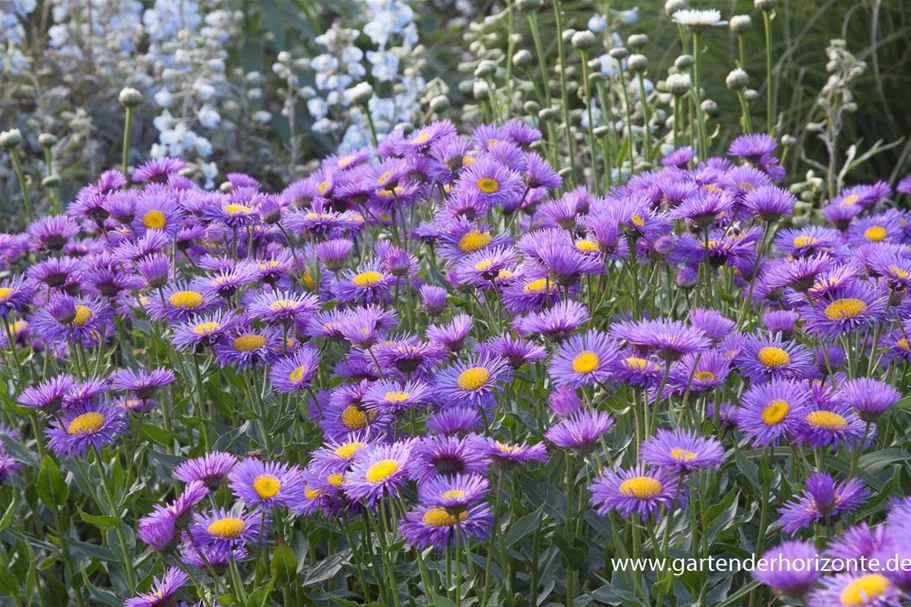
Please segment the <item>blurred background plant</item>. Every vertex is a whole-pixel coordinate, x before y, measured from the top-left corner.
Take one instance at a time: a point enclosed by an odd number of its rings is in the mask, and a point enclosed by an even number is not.
[[[599,165],[605,187],[667,154],[692,122],[690,135],[704,136],[708,153],[719,153],[744,127],[744,106],[756,131],[765,130],[768,91],[764,18],[770,25],[773,125],[787,147],[785,162],[791,175],[813,171],[802,191],[831,197],[843,184],[888,176],[893,184],[906,168],[911,148],[900,136],[911,132],[911,117],[904,92],[911,83],[911,8],[904,0],[779,0],[745,0],[638,2],[631,0],[564,0],[559,24],[551,0],[332,0],[0,0],[0,79],[0,130],[19,129],[25,138],[19,151],[37,210],[50,206],[54,185],[64,205],[73,199],[78,185],[121,163],[123,118],[117,95],[125,85],[138,89],[146,100],[134,112],[128,162],[133,166],[150,157],[182,156],[194,178],[212,188],[230,171],[253,171],[273,188],[305,175],[318,157],[371,144],[370,114],[380,139],[398,123],[421,123],[444,116],[473,125],[486,120],[520,117],[539,125],[550,135],[540,151],[561,166],[592,181],[592,167]],[[671,13],[685,7],[721,10],[728,23],[699,35],[700,91],[692,88],[693,69],[679,56],[694,53],[683,25],[672,22]],[[0,222],[20,215],[21,195],[9,155],[0,156]],[[729,90],[731,71],[744,69],[746,86]],[[366,108],[355,101],[355,86],[370,84],[356,92],[366,98]],[[694,93],[706,112],[691,111]],[[806,185],[823,175],[822,189]]]

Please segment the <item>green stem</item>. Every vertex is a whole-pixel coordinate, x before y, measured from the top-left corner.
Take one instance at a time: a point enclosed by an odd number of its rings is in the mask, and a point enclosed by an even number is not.
[[[34,215],[29,197],[28,186],[22,166],[18,149],[14,147],[9,150],[10,154],[21,190],[27,223],[31,223],[34,219]]]
[[[125,178],[127,177],[129,149],[131,134],[133,115],[133,108],[126,107],[125,122],[123,139],[122,160],[122,172]]]
[[[554,0],[554,7],[558,54],[560,67],[561,100],[563,116],[565,125],[567,149],[571,168],[571,177],[570,182],[575,183],[577,173],[574,152],[574,145],[571,128],[569,106],[569,99],[567,86],[566,67],[566,58],[563,37],[563,25],[562,4],[562,0]]]

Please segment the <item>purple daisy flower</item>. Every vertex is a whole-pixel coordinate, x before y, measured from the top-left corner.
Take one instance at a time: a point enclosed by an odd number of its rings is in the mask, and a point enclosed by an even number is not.
[[[74,277],[78,278],[80,273],[80,261],[72,257],[55,257],[34,264],[29,267],[27,271],[27,277],[35,283],[42,283],[52,289],[61,287]]]
[[[477,504],[457,514],[451,514],[443,507],[416,506],[412,511],[406,512],[404,520],[399,521],[399,530],[404,540],[410,545],[421,550],[431,547],[437,550],[445,550],[455,539],[455,525],[459,526],[459,532],[463,538],[473,538],[479,541],[485,539],[493,525],[493,518],[489,504]]]
[[[180,350],[194,350],[206,346],[213,346],[221,340],[227,333],[231,331],[240,319],[230,312],[222,311],[216,311],[206,315],[195,316],[190,320],[179,325],[174,329],[171,340],[174,346]]]
[[[588,333],[574,336],[560,346],[554,354],[548,371],[557,386],[566,385],[577,387],[605,382],[609,377],[611,367],[619,357],[619,348],[605,333],[590,330]]]
[[[266,327],[260,330],[238,326],[223,338],[222,342],[216,344],[214,350],[216,361],[222,368],[232,366],[240,370],[259,367],[275,358],[282,348],[282,338],[280,333],[276,328]]]
[[[559,386],[550,394],[549,403],[551,410],[561,417],[568,417],[581,410],[582,402],[577,392],[577,390],[569,386]]]
[[[485,224],[471,221],[462,216],[445,224],[439,238],[439,253],[442,258],[451,263],[459,261],[471,254],[486,248],[504,246],[510,244],[509,236],[492,234],[489,227]]]
[[[17,400],[18,404],[24,407],[41,410],[49,415],[56,413],[63,404],[64,398],[75,385],[75,380],[69,375],[62,374],[55,377],[47,379],[37,385],[27,387],[19,396]]]
[[[152,397],[156,391],[174,382],[176,378],[174,372],[166,368],[158,368],[148,372],[142,369],[120,369],[114,372],[111,377],[112,381],[111,387],[116,390],[127,391],[131,392],[141,399],[147,399]]]
[[[388,311],[376,306],[369,305],[351,309],[345,316],[339,327],[342,336],[353,344],[364,349],[370,349],[386,331],[397,326],[398,318],[394,311]]]
[[[736,138],[730,145],[728,151],[728,155],[741,158],[755,165],[762,157],[772,153],[777,147],[777,142],[768,134],[763,133],[752,135],[742,135]]]
[[[521,197],[523,190],[522,180],[519,175],[491,157],[483,156],[478,160],[470,164],[467,168],[462,171],[456,183],[456,190],[463,190],[482,197],[490,207],[496,206],[507,205],[512,201]]]
[[[187,321],[193,316],[209,311],[219,303],[215,297],[206,293],[202,289],[197,290],[183,285],[173,285],[163,290],[160,297],[149,297],[147,309],[152,320],[160,320],[172,323]]]
[[[817,565],[818,550],[812,542],[794,540],[783,542],[762,554],[762,561],[774,566],[758,568],[753,573],[753,577],[760,582],[771,587],[774,593],[783,597],[799,599],[803,597],[811,590],[819,576]]]
[[[774,243],[775,249],[786,255],[797,257],[807,257],[820,253],[824,253],[841,258],[839,251],[842,247],[840,233],[836,230],[819,226],[809,226],[799,229],[784,229],[777,233]]]
[[[850,513],[860,508],[869,496],[869,492],[860,479],[852,478],[838,483],[826,472],[819,472],[809,477],[806,482],[806,487],[797,498],[787,503],[778,510],[783,531],[792,534],[813,524],[836,519],[841,515]]]
[[[618,512],[622,517],[627,518],[634,514],[644,518],[651,517],[658,518],[662,505],[668,512],[671,508],[685,505],[686,495],[675,478],[670,472],[659,469],[649,469],[640,465],[626,470],[615,471],[607,469],[598,477],[590,487],[592,505],[600,515],[604,515],[613,510]]]
[[[563,341],[575,330],[590,320],[590,315],[585,305],[572,300],[566,300],[540,312],[532,313],[527,316],[514,321],[513,326],[518,334],[524,337],[541,336],[545,341],[558,342]]]
[[[215,544],[205,547],[195,546],[188,537],[181,548],[180,560],[185,564],[199,569],[207,573],[210,568],[218,575],[224,575],[228,570],[232,561],[240,562],[247,558],[248,552],[246,548],[242,546],[233,547],[220,544]],[[181,603],[179,607],[204,607],[204,603],[201,601],[191,606],[186,603]]]
[[[650,438],[643,441],[640,451],[640,459],[645,463],[656,467],[670,470],[678,474],[685,474],[699,469],[712,468],[718,468],[724,461],[724,448],[718,439],[711,437],[703,437],[684,429],[667,430],[663,429],[658,429],[656,434]]]
[[[478,446],[483,454],[487,456],[494,467],[501,470],[509,470],[533,461],[542,462],[549,460],[545,445],[541,443],[529,445],[525,442],[517,443],[508,443],[489,437],[478,441],[482,441]]]
[[[810,396],[804,384],[794,381],[775,379],[768,383],[754,385],[742,395],[737,417],[737,425],[747,438],[752,440],[755,445],[763,447],[778,444],[801,428],[806,414],[810,409]]]
[[[338,440],[327,439],[322,447],[314,451],[309,468],[313,471],[334,473],[347,471],[360,450],[368,446],[371,440],[369,432],[356,432]]]
[[[693,327],[700,330],[717,344],[728,335],[733,332],[736,327],[736,323],[726,317],[716,310],[703,308],[692,308],[688,314],[688,320]]]
[[[132,180],[137,183],[142,182],[151,182],[162,183],[167,182],[169,176],[175,174],[184,169],[185,163],[180,159],[165,157],[155,159],[151,159],[146,162],[135,169],[132,175]]]
[[[238,508],[231,510],[218,508],[209,511],[197,513],[194,520],[189,526],[188,533],[194,545],[202,549],[212,547],[220,547],[224,549],[231,550],[244,545],[258,542],[260,538],[267,537],[266,529],[263,529],[260,523],[262,516],[260,510],[247,512]],[[265,524],[270,525],[267,517]]]
[[[730,363],[720,351],[709,351],[698,354],[689,354],[672,366],[668,381],[669,389],[675,393],[683,393],[687,390],[697,393],[723,386],[728,376],[730,369]]]
[[[566,449],[574,449],[586,454],[594,449],[601,436],[614,424],[614,419],[605,412],[597,411],[580,411],[563,419],[548,429],[545,433],[545,438],[558,447]]]
[[[851,407],[861,420],[868,422],[874,421],[881,415],[901,399],[901,393],[890,385],[880,380],[872,378],[857,378],[843,382],[839,388],[838,395],[839,401]]]
[[[216,491],[220,486],[223,480],[239,460],[233,455],[225,452],[215,451],[196,458],[186,460],[175,468],[172,477],[185,483],[200,482],[210,491]]]
[[[421,302],[421,307],[428,315],[432,317],[440,315],[446,309],[446,301],[448,293],[444,288],[431,285],[424,285],[420,287]]]
[[[431,415],[426,422],[427,430],[445,436],[457,435],[461,436],[479,429],[482,424],[481,415],[475,408],[456,406],[449,406]]]
[[[319,352],[314,348],[305,346],[297,349],[292,353],[278,360],[271,368],[269,372],[270,381],[274,390],[279,393],[288,393],[310,388],[312,379],[318,368],[321,358]]]
[[[664,371],[667,364],[663,361],[654,360],[640,356],[636,351],[628,350],[616,359],[609,369],[610,375],[613,382],[636,387],[651,388],[657,388],[664,376]]]
[[[37,219],[27,226],[26,231],[31,239],[40,250],[51,251],[61,251],[80,230],[78,224],[70,218],[64,215],[57,215]]]
[[[488,354],[494,356],[499,356],[507,360],[512,369],[517,369],[525,364],[544,359],[546,355],[545,348],[509,334],[504,334],[478,345],[478,354]]]
[[[882,524],[872,527],[864,521],[854,526],[844,530],[828,544],[825,554],[828,558],[845,561],[858,560],[864,557],[868,559],[878,553],[881,548],[892,547],[888,538],[888,525]]]
[[[93,296],[72,297],[61,292],[51,296],[46,306],[32,317],[36,330],[43,335],[73,342],[80,341],[85,347],[92,347],[107,339],[111,332],[114,313],[110,305],[106,300]]]
[[[421,484],[439,475],[445,476],[462,475],[483,475],[487,473],[488,465],[486,455],[478,445],[479,438],[473,434],[467,437],[447,436],[425,437],[416,442],[413,451],[413,465],[411,469],[411,476]]]
[[[459,361],[437,373],[434,382],[436,393],[441,401],[460,405],[469,404],[473,406],[486,408],[495,404],[495,394],[503,390],[502,384],[511,378],[511,370],[504,359],[485,356],[470,356],[465,360]]]
[[[797,201],[796,197],[787,190],[776,186],[768,185],[748,191],[743,198],[743,205],[762,220],[769,222],[778,221],[781,217],[790,216]]]
[[[89,446],[99,451],[105,446],[114,442],[118,436],[126,433],[128,429],[128,421],[123,410],[107,403],[96,404],[84,404],[62,411],[59,417],[51,421],[45,431],[48,441],[48,445],[57,455],[69,458],[77,456],[84,457]]]
[[[439,344],[452,352],[459,351],[462,347],[472,328],[472,322],[470,317],[465,314],[458,314],[452,318],[449,324],[443,325],[428,325],[425,335],[430,342]]]
[[[683,322],[664,319],[657,319],[637,322],[620,322],[613,325],[610,330],[610,335],[616,339],[624,341],[631,346],[649,351],[666,361],[674,361],[687,354],[698,352],[707,349],[712,345],[710,340],[700,329],[686,326]]]
[[[833,575],[822,578],[821,587],[811,591],[806,599],[808,607],[900,607],[903,603],[901,590],[896,586],[884,574],[864,571],[857,571]]]
[[[800,292],[806,292],[812,287],[816,278],[835,267],[836,260],[825,253],[820,253],[812,256],[793,259],[782,259],[772,262],[766,266],[762,274],[762,280],[770,288],[788,287]]]
[[[374,261],[360,266],[357,271],[349,270],[342,272],[339,278],[332,284],[332,292],[342,301],[353,303],[382,303],[389,299],[389,293],[396,281],[395,277],[385,271],[379,262]]]
[[[362,501],[371,506],[386,495],[398,495],[399,489],[406,483],[414,463],[413,455],[414,441],[401,441],[391,444],[373,446],[358,453],[350,471],[345,475],[344,490],[346,496],[355,501]]]
[[[450,476],[436,476],[419,485],[418,490],[418,501],[423,505],[434,507],[442,507],[450,514],[459,514],[475,503],[485,498],[490,492],[490,488],[487,478],[479,474],[462,474]]]
[[[65,396],[63,400],[63,408],[71,408],[91,404],[108,392],[111,387],[111,379],[108,377],[90,377],[82,381],[76,382]]]
[[[803,412],[803,420],[796,433],[796,442],[807,444],[814,448],[832,445],[833,450],[837,450],[841,444],[851,448],[860,448],[860,443],[865,433],[864,423],[850,407],[841,403],[834,403],[826,406],[826,403],[812,403],[810,407]],[[868,436],[867,441],[872,440],[872,436]]]
[[[372,385],[364,395],[363,402],[366,409],[371,410],[375,409],[381,412],[396,415],[403,413],[408,410],[428,404],[433,400],[432,388],[427,384],[421,381],[409,381],[403,384],[390,380],[380,380]]]
[[[780,334],[769,336],[752,336],[743,341],[740,351],[734,359],[734,364],[743,376],[755,383],[765,382],[775,379],[803,379],[813,370],[813,355],[806,347],[794,341],[785,340]]]
[[[259,210],[232,198],[227,198],[220,200],[214,200],[204,206],[202,210],[202,218],[209,222],[223,225],[234,230],[255,224],[259,219]]]
[[[285,505],[297,486],[300,482],[299,470],[295,467],[281,462],[267,462],[254,458],[248,458],[235,465],[228,474],[229,486],[236,499],[240,500],[249,506],[260,506],[264,508],[271,508]]]
[[[854,283],[840,292],[824,295],[813,307],[807,306],[802,311],[805,322],[805,329],[809,335],[821,338],[833,339],[854,333],[863,328],[871,327],[884,317],[886,309],[886,298],[862,283]]]
[[[773,310],[762,315],[762,320],[769,332],[775,334],[780,334],[783,339],[791,339],[797,323],[801,316],[797,312],[789,310]]]
[[[25,307],[31,302],[34,294],[34,287],[20,276],[3,280],[0,284],[0,317],[9,317],[11,312],[22,312]]]
[[[124,607],[158,607],[169,604],[172,600],[173,595],[189,580],[189,575],[178,568],[168,568],[163,577],[154,577],[152,585],[149,592],[140,594],[135,597],[127,599],[124,603]]]
[[[315,250],[318,258],[329,271],[333,272],[337,272],[345,268],[348,264],[348,257],[354,245],[353,241],[346,239],[333,239],[316,244]]]
[[[319,302],[317,297],[310,294],[296,293],[289,291],[269,291],[263,293],[259,293],[252,296],[247,304],[246,309],[251,318],[263,321],[268,324],[281,324],[304,320],[310,315],[319,309]]]
[[[527,187],[534,188],[542,187],[554,190],[559,190],[562,186],[562,178],[557,171],[555,171],[545,159],[538,154],[534,153],[530,153],[525,156],[526,163],[524,179]]]
[[[684,200],[672,210],[669,215],[672,219],[680,219],[689,221],[698,228],[702,229],[712,225],[718,220],[729,216],[733,206],[733,199],[725,193],[720,191],[708,191],[702,190]]]

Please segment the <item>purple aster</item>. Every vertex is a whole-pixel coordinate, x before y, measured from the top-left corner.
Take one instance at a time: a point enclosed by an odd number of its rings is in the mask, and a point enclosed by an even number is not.
[[[785,229],[777,233],[774,243],[775,249],[787,255],[795,257],[807,257],[819,253],[824,253],[839,256],[838,252],[842,246],[840,235],[838,231],[833,229],[819,226],[808,226],[800,229]]]
[[[785,189],[776,186],[768,185],[748,191],[743,198],[743,205],[762,220],[769,222],[778,221],[781,217],[790,216],[797,201],[795,196]]]
[[[794,259],[781,259],[770,263],[762,274],[762,279],[769,288],[788,287],[804,293],[812,287],[816,278],[820,275],[834,268],[836,261],[826,253],[821,253],[808,257],[802,257]]]
[[[900,180],[896,188],[896,192],[906,194],[911,194],[911,176],[906,176]]]
[[[345,316],[340,324],[339,329],[343,337],[353,344],[365,349],[371,348],[383,335],[387,331],[395,327],[399,321],[395,311],[385,310],[377,306],[368,305],[364,307],[352,308]]]
[[[219,508],[204,512],[197,513],[188,530],[189,535],[194,545],[201,549],[212,547],[220,547],[224,549],[231,550],[244,545],[258,542],[260,538],[268,537],[267,530],[262,527],[260,523],[262,515],[260,510],[246,512],[242,509],[236,507],[232,510]],[[270,525],[267,517],[265,524]]]
[[[853,220],[863,212],[863,208],[859,205],[841,204],[829,204],[822,208],[822,213],[826,220],[837,229],[844,231],[852,224]]]
[[[364,407],[368,410],[377,410],[382,413],[395,415],[403,413],[408,410],[428,404],[433,400],[433,394],[431,386],[421,381],[409,381],[403,384],[392,380],[380,380],[372,385],[367,391],[363,398]]]
[[[315,250],[318,258],[329,271],[333,272],[337,272],[345,268],[348,264],[348,257],[354,245],[353,241],[346,239],[333,239],[316,244]]]
[[[549,404],[552,411],[562,417],[567,417],[572,415],[581,409],[582,403],[576,389],[569,386],[561,386],[554,389],[551,393],[549,399]]]
[[[522,196],[523,188],[521,177],[516,173],[503,164],[488,156],[483,156],[462,171],[455,185],[456,191],[465,191],[482,197],[489,206],[507,206]]]
[[[62,374],[55,377],[49,378],[34,386],[26,387],[17,399],[19,405],[32,409],[38,409],[49,415],[56,413],[63,406],[64,397],[75,385],[74,379],[68,375]]]
[[[481,289],[488,289],[500,277],[511,273],[518,258],[516,251],[510,247],[496,247],[483,249],[465,257],[455,266],[455,273],[459,284],[470,284]]]
[[[108,377],[91,377],[75,383],[63,399],[63,408],[71,408],[86,405],[94,402],[100,397],[107,393],[111,387],[111,379]]]
[[[769,336],[750,336],[743,341],[740,352],[735,356],[734,363],[744,377],[755,383],[764,382],[774,379],[803,379],[813,370],[813,355],[806,347],[794,341],[785,340],[780,334]]]
[[[398,495],[399,490],[407,481],[414,465],[414,442],[410,440],[384,445],[376,445],[359,451],[349,472],[345,475],[344,490],[347,497],[355,501],[362,501],[371,506],[386,495]]]
[[[76,456],[84,457],[88,446],[99,451],[105,446],[114,442],[117,436],[127,433],[128,421],[123,410],[106,403],[80,405],[62,411],[59,417],[51,421],[45,432],[48,439],[48,445],[57,455],[69,458]]]
[[[112,389],[131,392],[141,399],[147,399],[152,397],[156,391],[174,382],[176,377],[172,370],[164,368],[158,368],[148,372],[142,369],[119,369],[112,374]]]
[[[46,306],[29,319],[34,325],[35,330],[50,340],[64,339],[73,342],[78,341],[87,347],[92,347],[105,340],[112,333],[113,317],[113,310],[106,300],[93,296],[72,297],[62,293],[52,295]]]
[[[421,302],[421,307],[428,315],[432,317],[440,315],[446,309],[446,301],[448,293],[444,288],[431,285],[424,285],[420,287]]]
[[[334,282],[332,286],[333,293],[342,301],[353,303],[382,303],[388,300],[390,291],[396,282],[396,278],[385,271],[379,262],[374,261],[359,266],[357,270],[345,270]]]
[[[664,376],[665,365],[669,364],[659,360],[654,360],[640,356],[638,352],[627,350],[615,360],[609,369],[612,382],[638,387],[657,388]]]
[[[319,302],[316,296],[310,294],[273,290],[254,294],[246,305],[246,310],[251,318],[262,321],[268,324],[281,324],[304,320],[310,315],[319,309]]]
[[[857,571],[833,575],[822,578],[821,586],[810,592],[806,600],[807,607],[901,607],[903,594],[900,589],[896,586],[883,574],[864,571]]]
[[[536,309],[560,300],[560,286],[553,280],[546,276],[546,272],[537,271],[534,275],[524,276],[520,279],[504,287],[502,293],[504,307],[511,312],[518,312]],[[571,286],[570,293],[574,290]]]
[[[486,408],[495,404],[495,394],[503,391],[503,384],[511,378],[511,370],[505,360],[499,357],[471,355],[466,359],[455,363],[437,373],[434,379],[435,394],[443,402],[460,405],[469,405]]]
[[[488,341],[478,345],[478,354],[488,354],[505,358],[513,369],[517,369],[527,363],[531,363],[546,358],[546,351],[543,347],[507,333],[492,338]]]
[[[542,187],[554,190],[559,190],[562,186],[562,178],[550,165],[543,157],[535,153],[530,153],[525,156],[526,165],[525,170],[525,182],[527,187],[534,188]]]
[[[882,243],[897,244],[901,243],[905,235],[904,217],[891,211],[881,214],[859,218],[852,222],[848,228],[845,240],[849,246],[859,246],[867,244],[877,244]]]
[[[818,550],[812,542],[806,542],[795,540],[783,542],[762,554],[761,561],[765,566],[756,568],[753,573],[753,577],[760,582],[771,587],[774,593],[783,597],[797,599],[804,597],[812,588],[819,576],[819,571],[817,566]]]
[[[890,385],[880,380],[872,378],[856,378],[842,383],[838,392],[838,400],[852,408],[863,421],[872,422],[900,400],[902,394]]]
[[[688,312],[688,320],[693,327],[701,331],[714,342],[718,343],[728,335],[733,332],[736,327],[736,323],[714,309],[694,308]]]
[[[458,314],[452,318],[449,324],[443,325],[432,325],[428,326],[425,334],[427,338],[431,343],[435,343],[445,347],[448,351],[455,352],[461,349],[472,328],[472,322],[470,317],[465,314]]]
[[[860,508],[869,496],[869,492],[860,479],[852,478],[838,483],[826,472],[819,472],[809,477],[806,482],[806,488],[793,500],[787,503],[778,510],[783,531],[791,534],[817,523],[834,522],[840,515],[850,513]]]
[[[736,138],[730,145],[728,151],[728,155],[741,158],[748,161],[752,164],[756,164],[764,156],[770,154],[777,148],[777,142],[768,134],[763,133],[752,135],[743,135]]]
[[[811,409],[810,396],[805,385],[800,382],[776,379],[768,383],[754,385],[742,395],[737,417],[738,428],[757,446],[764,447],[778,444],[800,430],[804,422],[804,418]]]
[[[604,332],[590,331],[581,335],[575,335],[561,345],[553,355],[548,372],[557,386],[566,385],[577,387],[605,382],[609,378],[611,365],[619,358],[619,348]]]
[[[426,437],[422,438],[415,443],[413,451],[413,465],[411,469],[412,478],[421,483],[438,476],[469,475],[483,475],[487,473],[488,464],[485,454],[478,443],[481,439],[474,435],[470,435],[466,437],[448,436]]]
[[[237,458],[229,453],[215,451],[196,458],[189,459],[177,466],[173,472],[173,477],[186,483],[201,482],[210,491],[217,491],[225,477],[238,462]]]
[[[448,262],[456,262],[473,253],[489,247],[504,246],[510,244],[510,238],[506,235],[492,234],[489,226],[479,222],[474,222],[462,217],[446,222],[440,235],[438,249],[440,256]]]
[[[300,482],[299,470],[295,467],[281,462],[267,462],[254,458],[248,458],[235,465],[228,474],[229,486],[236,499],[243,501],[248,506],[260,506],[264,508],[271,508],[287,504],[289,498],[295,491],[297,486]]]
[[[540,312],[534,312],[525,317],[517,319],[512,323],[517,333],[524,337],[541,336],[545,341],[560,342],[567,338],[571,333],[590,320],[590,315],[585,305],[574,300],[566,300]]]
[[[718,439],[711,437],[703,437],[684,429],[667,430],[663,429],[658,429],[656,434],[650,438],[643,441],[639,454],[642,461],[647,464],[657,467],[673,471],[678,474],[683,474],[704,468],[719,468],[724,461],[724,448]]]
[[[274,390],[279,393],[288,393],[310,388],[312,379],[317,370],[321,358],[318,351],[314,348],[309,346],[305,346],[297,349],[292,353],[280,359],[273,364],[269,372],[270,381]]]
[[[160,320],[172,323],[186,321],[195,315],[209,311],[220,303],[216,297],[199,289],[195,289],[182,285],[172,285],[162,291],[159,297],[150,296],[147,308],[150,316],[153,320]]]
[[[455,435],[463,435],[476,430],[482,426],[481,414],[475,408],[456,406],[450,406],[436,412],[427,419],[426,424],[427,429],[435,433],[446,436]]]
[[[769,332],[775,334],[779,334],[785,339],[790,339],[792,336],[800,316],[797,312],[789,310],[773,310],[762,315],[762,320]]]
[[[808,334],[820,338],[834,339],[854,333],[861,329],[872,327],[884,317],[886,308],[886,298],[864,283],[854,283],[840,292],[825,295],[812,307],[807,306],[802,310],[805,321],[805,329]]]
[[[405,514],[404,520],[399,521],[398,528],[406,543],[421,550],[431,547],[437,550],[445,550],[455,539],[455,527],[458,523],[460,536],[466,539],[473,538],[479,541],[485,539],[493,525],[493,518],[489,504],[477,504],[457,514],[449,514],[445,508],[420,505]]]
[[[570,416],[566,417],[548,429],[545,433],[545,438],[558,447],[566,449],[575,449],[583,453],[587,453],[594,449],[601,436],[610,429],[614,422],[613,418],[605,412],[597,411],[580,411]]]
[[[175,158],[163,157],[156,159],[151,159],[136,168],[132,175],[132,180],[137,183],[142,182],[148,182],[165,183],[171,174],[175,174],[184,169],[185,164],[182,160]]]
[[[206,315],[195,316],[191,319],[175,327],[172,337],[172,343],[178,350],[193,350],[207,346],[213,346],[241,320],[232,313],[224,311],[217,311]]]
[[[390,337],[376,345],[373,351],[382,368],[391,370],[393,369],[407,378],[422,377],[426,375],[448,356],[448,350],[441,344],[434,342],[424,342],[413,336],[404,336],[397,338]],[[371,359],[371,363],[375,371],[376,367]]]
[[[723,353],[716,351],[709,351],[704,353],[687,355],[672,367],[668,381],[669,389],[674,393],[682,394],[688,390],[697,393],[723,386],[730,371],[730,363]]]
[[[179,568],[168,568],[163,577],[154,577],[152,585],[149,592],[140,594],[135,597],[127,599],[124,603],[124,607],[161,607],[170,604],[175,593],[189,580],[189,576]]]
[[[134,220],[131,225],[136,234],[143,236],[150,232],[162,235],[170,239],[174,237],[180,229],[185,213],[173,198],[162,193],[155,193],[141,196],[136,203]]]
[[[872,557],[878,553],[881,548],[887,547],[891,548],[888,536],[888,525],[882,524],[872,527],[865,521],[843,531],[828,544],[825,555],[829,558],[846,561]]]
[[[865,435],[865,424],[849,406],[841,403],[820,403],[816,402],[802,412],[802,421],[796,432],[795,441],[799,444],[807,444],[814,448],[832,445],[833,450],[837,450],[839,446],[844,445],[851,449],[860,447],[859,443]],[[867,442],[871,441],[875,432],[867,431]]]
[[[420,484],[418,488],[418,501],[423,505],[434,507],[442,507],[450,514],[459,514],[475,503],[484,499],[490,492],[489,482],[485,476],[478,474],[463,474],[448,476],[436,476]]]
[[[277,329],[270,327],[256,329],[239,326],[228,333],[214,348],[216,361],[222,368],[232,366],[241,371],[253,367],[258,367],[272,360],[282,349],[282,336]]]
[[[683,169],[687,167],[695,154],[692,148],[687,146],[675,150],[661,159],[660,164],[664,167],[675,168],[679,168]]]
[[[679,219],[691,221],[698,228],[706,228],[721,219],[729,216],[734,202],[731,197],[722,191],[709,191],[701,190],[694,195],[686,199],[674,208],[669,215],[672,219]]]
[[[542,462],[549,460],[545,445],[541,443],[529,445],[525,442],[517,443],[508,443],[489,437],[485,439],[478,439],[479,443],[477,446],[490,461],[493,466],[500,470],[510,470],[533,461]]]
[[[197,278],[192,284],[194,288],[202,292],[209,300],[217,296],[223,299],[230,299],[241,287],[255,282],[259,276],[256,262],[245,260],[236,264],[233,268],[223,269],[212,274]]]
[[[34,287],[21,277],[13,277],[0,281],[0,317],[8,317],[12,311],[21,312],[30,303],[34,294]]]
[[[259,209],[242,203],[232,198],[211,201],[202,208],[202,218],[208,222],[223,225],[234,230],[255,224],[259,221]]]
[[[712,345],[710,340],[703,331],[697,328],[688,326],[682,322],[660,318],[636,322],[620,322],[613,325],[610,330],[610,334],[616,339],[624,341],[632,347],[644,349],[667,361],[674,361],[684,355],[708,349]]]
[[[46,251],[61,251],[79,231],[79,225],[70,218],[64,215],[56,215],[36,219],[27,226],[26,231],[38,249]]]
[[[635,514],[642,518],[652,517],[657,518],[662,507],[667,511],[676,506],[682,506],[687,499],[676,478],[668,471],[660,469],[650,469],[640,465],[635,467],[617,472],[606,468],[590,487],[592,505],[600,515],[604,515],[613,510],[618,512],[622,517],[627,518]]]

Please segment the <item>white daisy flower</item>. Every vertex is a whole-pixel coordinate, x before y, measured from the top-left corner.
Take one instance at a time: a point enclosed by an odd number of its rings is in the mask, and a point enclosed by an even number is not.
[[[702,31],[711,27],[725,25],[728,21],[722,21],[720,11],[715,9],[707,10],[698,10],[688,9],[674,12],[672,18],[673,22],[677,23],[695,31]]]

